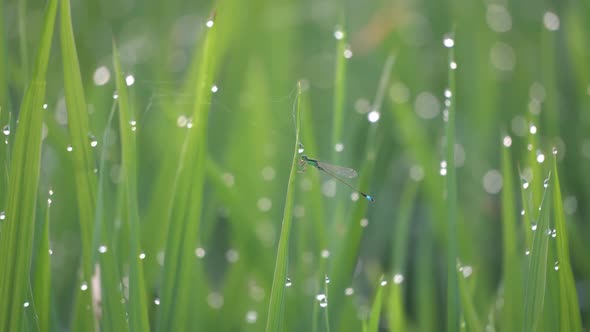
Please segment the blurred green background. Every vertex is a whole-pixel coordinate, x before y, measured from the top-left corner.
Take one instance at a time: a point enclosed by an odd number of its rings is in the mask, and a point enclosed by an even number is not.
[[[127,205],[122,184],[121,134],[118,126],[108,121],[116,93],[112,40],[117,44],[137,128],[137,176],[141,250],[149,319],[152,328],[157,327],[170,228],[181,208],[176,199],[185,177],[176,177],[185,164],[181,151],[191,130],[206,130],[205,181],[198,215],[187,216],[182,243],[195,268],[188,282],[174,285],[191,296],[176,304],[190,313],[177,327],[198,331],[259,331],[265,328],[295,134],[295,109],[301,108],[301,142],[307,156],[358,170],[361,176],[350,183],[377,199],[372,204],[311,166],[296,175],[288,274],[282,330],[291,331],[359,331],[374,309],[381,278],[400,291],[385,290],[378,330],[443,331],[447,315],[447,206],[445,126],[449,103],[449,50],[442,42],[454,40],[455,84],[453,94],[456,128],[453,164],[456,168],[458,265],[470,291],[461,293],[461,321],[472,316],[487,331],[521,329],[520,320],[505,326],[503,261],[504,242],[502,191],[512,192],[514,206],[506,212],[517,220],[515,241],[522,269],[514,278],[526,278],[525,234],[530,233],[520,212],[529,198],[535,208],[540,202],[542,189],[530,197],[519,192],[522,183],[540,183],[550,174],[555,146],[563,206],[568,227],[571,264],[584,326],[590,320],[587,203],[590,198],[590,179],[586,167],[590,158],[590,48],[590,4],[586,1],[312,1],[107,1],[73,2],[71,10],[75,42],[88,109],[89,135],[98,175],[104,177],[101,212],[112,228],[123,298],[129,282]],[[65,101],[60,29],[55,30],[48,71],[37,216],[38,224],[44,220],[48,193],[52,189],[50,216],[51,280],[51,331],[72,329],[79,285],[88,283],[93,291],[101,288],[80,277],[81,242],[68,117]],[[3,136],[9,151],[25,88],[29,83],[40,40],[45,2],[17,0],[1,2],[2,46],[1,126],[8,126]],[[186,88],[191,72],[199,70],[193,59],[210,58],[211,98],[198,99],[197,88]],[[211,13],[215,11],[215,51],[201,55]],[[514,179],[509,184],[502,168],[502,151],[508,145]],[[193,108],[207,109],[206,123],[193,126]],[[319,306],[318,293],[327,295],[328,307]],[[8,193],[4,175],[1,192],[3,206]],[[553,270],[555,259],[550,250],[548,274]],[[553,299],[547,298],[543,310],[550,313]],[[297,82],[301,81],[303,93],[298,102]]]

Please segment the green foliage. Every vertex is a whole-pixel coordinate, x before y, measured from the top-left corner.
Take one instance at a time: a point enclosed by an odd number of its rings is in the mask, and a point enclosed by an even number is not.
[[[588,83],[589,4],[578,1],[539,3],[530,0],[508,4],[469,1],[415,2],[213,1],[124,2],[51,0],[46,4],[20,0],[0,5],[0,316],[0,331],[389,331],[582,331],[590,320],[586,282],[590,277],[587,213],[590,183],[585,165],[590,156]],[[358,178],[342,179],[376,199],[373,203],[315,167],[300,165],[301,155],[358,170]],[[60,31],[53,38],[56,17]]]

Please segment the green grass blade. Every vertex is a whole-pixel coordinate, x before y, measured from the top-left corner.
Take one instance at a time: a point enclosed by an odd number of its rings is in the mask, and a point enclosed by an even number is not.
[[[301,82],[298,82],[298,88],[297,105],[295,111],[295,123],[296,121],[294,152],[287,189],[282,223],[273,278],[272,287],[269,302],[266,330],[268,332],[280,331],[281,326],[283,319],[285,291],[285,284],[287,276],[287,271],[289,244],[289,240],[291,231],[294,189],[295,183],[295,179],[298,167],[299,155],[298,151],[300,139],[300,114]]]
[[[458,285],[458,278],[456,266],[458,257],[458,252],[457,243],[458,239],[457,230],[457,184],[454,152],[455,140],[455,120],[456,116],[455,97],[455,70],[449,66],[449,90],[451,94],[449,99],[450,105],[448,108],[448,118],[446,122],[446,157],[447,167],[446,182],[447,228],[447,313],[447,331],[456,331],[459,327],[459,316],[461,311],[460,307]],[[449,54],[449,64],[454,63],[454,50],[450,47]]]
[[[177,177],[174,185],[176,189],[174,206],[168,234],[162,291],[162,306],[159,314],[158,331],[186,330],[191,319],[189,312],[194,294],[186,290],[193,289],[195,278],[203,278],[193,273],[194,256],[187,254],[194,252],[195,243],[199,235],[199,223],[203,206],[203,197],[207,152],[206,145],[209,106],[212,94],[211,89],[217,68],[217,58],[220,53],[216,47],[217,29],[217,23],[211,18],[212,25],[208,27],[199,53],[196,53],[193,59],[189,76],[186,82],[185,90],[190,90],[195,97],[194,103],[190,105],[192,114],[193,127],[187,130],[186,138],[181,149]]]
[[[45,212],[45,217],[40,225],[41,231],[37,233],[36,237],[37,245],[36,256],[34,264],[33,283],[33,298],[34,306],[37,316],[39,331],[49,331],[49,315],[51,308],[50,303],[51,289],[51,263],[50,246],[49,242],[50,238],[50,214],[51,198],[49,198]]]
[[[130,105],[127,89],[123,76],[119,59],[119,54],[116,46],[113,41],[113,58],[118,96],[121,144],[123,181],[126,195],[126,207],[129,229],[129,279],[135,281],[129,284],[129,297],[128,310],[130,331],[149,331],[149,324],[147,312],[144,275],[142,262],[139,257],[141,250],[140,238],[139,211],[137,197],[137,176],[136,117]]]
[[[0,236],[0,298],[0,330],[7,331],[16,331],[21,329],[23,322],[23,303],[27,301],[27,295],[30,289],[29,277],[33,244],[37,192],[39,177],[41,150],[41,132],[43,116],[42,106],[45,98],[46,84],[46,76],[57,8],[57,1],[50,1],[46,8],[41,39],[32,80],[27,89],[21,107],[14,145],[14,153],[10,167],[7,209]]]
[[[121,276],[119,267],[117,262],[116,241],[116,236],[113,223],[106,220],[105,213],[106,209],[105,204],[105,191],[106,183],[109,178],[105,163],[109,152],[104,144],[100,157],[97,199],[97,210],[95,220],[94,239],[93,247],[97,248],[101,245],[105,245],[109,249],[103,253],[94,252],[94,257],[98,257],[98,271],[94,271],[100,277],[101,303],[101,310],[102,314],[101,325],[102,330],[107,331],[120,331],[125,332],[129,330],[129,325],[127,322],[127,313],[121,300],[124,296],[121,289]],[[115,112],[115,105],[114,102],[107,121],[107,125],[101,142],[106,142],[113,139],[110,130],[113,120]]]
[[[335,144],[342,143],[342,135],[344,118],[344,114],[346,95],[346,86],[347,60],[344,54],[347,47],[347,36],[341,21],[341,24],[335,32],[336,40],[337,38],[336,53],[336,57],[334,83],[333,108],[332,115],[332,138],[330,148],[332,152],[332,162],[339,164],[341,160],[339,158],[341,154],[334,149]]]
[[[547,284],[547,268],[549,235],[546,233],[549,228],[550,211],[551,205],[549,202],[551,195],[547,193],[547,189],[545,189],[539,210],[538,223],[533,235],[533,241],[527,277],[526,282],[524,327],[524,331],[537,331],[542,315]]]
[[[382,303],[383,291],[384,287],[387,283],[381,277],[377,290],[371,309],[368,325],[367,332],[379,332],[379,325],[382,307]]]
[[[466,324],[466,331],[484,332],[484,329],[480,319],[478,317],[476,308],[473,299],[472,291],[470,290],[470,286],[468,283],[468,276],[464,275],[458,278],[458,284],[461,302],[462,313]],[[466,267],[462,267],[462,271],[464,271]]]
[[[572,331],[574,332],[582,330],[580,312],[574,279],[571,267],[569,251],[569,244],[567,234],[567,230],[559,179],[556,158],[554,152],[553,165],[553,173],[554,178],[552,191],[553,195],[553,208],[555,221],[556,243],[557,258],[559,270],[557,271],[559,279],[559,290],[560,322],[559,327],[561,331]]]
[[[503,300],[504,304],[502,309],[501,326],[504,331],[515,331],[521,328],[523,314],[522,310],[523,306],[523,279],[522,258],[524,253],[518,245],[520,240],[517,234],[518,227],[516,221],[517,212],[515,204],[516,200],[513,184],[515,180],[512,159],[509,147],[503,146],[502,151],[502,165],[503,187],[501,195],[502,209],[503,262]]]
[[[83,282],[89,283],[92,275],[92,227],[95,216],[96,193],[97,183],[94,171],[95,166],[89,138],[90,132],[87,107],[75,43],[71,17],[70,0],[62,0],[60,11],[60,27],[61,49],[64,77],[64,88],[68,117],[68,126],[70,131],[75,182],[76,186],[76,196],[78,205],[81,243],[81,266]],[[74,330],[93,331],[95,326],[92,304],[91,292],[79,291],[77,295],[74,318]]]

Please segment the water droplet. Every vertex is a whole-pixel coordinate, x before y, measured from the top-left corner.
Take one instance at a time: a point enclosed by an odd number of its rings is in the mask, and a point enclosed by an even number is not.
[[[467,278],[472,275],[473,271],[473,268],[470,266],[464,266],[460,268],[460,270],[462,273],[464,278]]]
[[[420,165],[413,165],[410,167],[410,171],[409,171],[411,179],[415,181],[421,181],[424,177],[424,170],[422,166]]]
[[[186,127],[189,129],[193,127],[193,123],[192,118],[189,118],[187,122]]]
[[[336,152],[342,152],[344,148],[344,145],[341,143],[337,143],[334,148]]]
[[[457,63],[453,61],[449,64],[450,69],[455,70],[457,69]]]
[[[135,79],[133,75],[130,74],[125,77],[125,79],[126,85],[129,86],[133,85],[135,83]]]
[[[525,190],[529,188],[529,183],[528,182],[524,182],[522,186]]]
[[[246,313],[246,319],[247,323],[252,324],[254,324],[257,320],[257,312],[253,310],[251,310]]]
[[[529,128],[529,132],[532,134],[536,134],[537,132],[537,127],[533,124],[531,124]]]
[[[503,178],[501,174],[498,170],[494,170],[487,171],[483,178],[483,184],[484,190],[488,193],[492,194],[496,194],[500,192],[503,186]]]
[[[538,153],[536,159],[538,163],[543,163],[545,161],[545,157],[543,153]]]
[[[525,209],[521,210],[521,215],[524,216],[525,214],[525,210],[523,210]]]
[[[50,196],[53,196],[54,192],[52,189],[49,189],[49,192],[48,192]]]
[[[383,280],[380,282],[380,286],[386,286],[387,285],[387,281],[385,280]]]
[[[118,92],[116,91],[114,91],[113,95],[113,99],[116,99],[114,100],[118,99]]]
[[[445,89],[444,94],[445,98],[450,98],[452,97],[452,93],[450,89]]]
[[[85,282],[83,282],[80,287],[80,290],[85,291],[88,289],[88,284]]]
[[[559,270],[559,263],[557,260],[554,264],[554,270],[557,271]]]
[[[25,308],[29,307],[30,303],[28,302],[24,302],[23,307],[25,307]]]
[[[558,150],[556,146],[553,146],[552,149],[552,153],[554,156],[558,154]]]
[[[551,31],[555,31],[559,29],[560,23],[559,17],[554,13],[552,12],[546,12],[543,17],[543,23],[546,29],[550,30]]]
[[[48,108],[48,104],[44,103],[46,104],[43,104],[43,109],[47,109]]]
[[[219,90],[217,85],[213,85],[211,88],[211,92],[213,93],[217,93],[218,91]]]
[[[105,245],[100,245],[98,249],[99,253],[106,253],[108,250],[107,246]]]
[[[368,226],[368,222],[369,223],[367,218],[362,218],[360,221],[360,226],[364,228]]]
[[[380,113],[376,110],[372,110],[374,111],[369,112],[368,117],[369,122],[374,123],[376,123],[380,118]]]
[[[53,255],[53,250],[51,249],[48,250],[49,255]]]
[[[6,214],[5,211],[0,211],[0,221],[3,220],[7,219],[6,218]]]
[[[346,296],[350,296],[354,294],[354,289],[350,287],[349,287],[344,290],[346,291],[344,291]]]
[[[131,125],[131,129],[132,131],[136,131],[136,127],[137,123],[136,120],[132,120],[128,123]]]
[[[336,28],[333,35],[336,40],[342,40],[344,37],[344,33],[341,29],[341,27],[336,27]]]
[[[197,247],[195,250],[195,253],[196,257],[201,258],[205,257],[206,253],[205,249],[201,247]]]
[[[330,279],[326,274],[325,276],[325,283],[328,284],[330,283]]]
[[[443,39],[443,44],[446,48],[450,48],[454,46],[454,40],[451,34],[446,34]]]
[[[208,304],[211,308],[215,309],[219,309],[223,306],[224,300],[223,295],[220,294],[216,292],[212,292],[208,295],[207,300]]]
[[[154,300],[154,304],[158,306],[159,306],[161,302],[160,303],[160,298],[156,297]]]
[[[531,226],[531,230],[534,231],[538,230],[537,229],[537,224],[533,223]]]
[[[556,236],[556,229],[553,229],[551,232],[551,235],[554,239]]]
[[[543,185],[544,188],[548,188],[549,184],[549,178],[548,178],[544,180]]]
[[[445,168],[441,168],[440,171],[440,175],[442,176],[446,176],[447,174],[447,169]]]
[[[69,152],[73,151],[73,148],[71,144],[68,144],[66,150]]]
[[[3,129],[3,134],[7,136],[10,135],[10,127],[8,124],[4,126]]]
[[[404,280],[404,276],[402,274],[396,273],[398,274],[395,274],[393,278],[393,282],[396,284],[401,284]]]
[[[50,198],[47,199],[48,206],[51,206],[52,202],[52,199]]]
[[[344,51],[343,54],[343,55],[346,59],[350,59],[353,55],[353,53],[349,46],[347,46]]]
[[[357,202],[360,197],[361,196],[357,193],[359,192],[352,192],[350,196],[351,200]]]
[[[90,146],[94,148],[95,147],[98,145],[98,142],[95,136],[89,133],[88,135],[90,142]]]
[[[270,210],[272,206],[272,202],[269,198],[265,197],[261,197],[257,202],[257,206],[260,211],[265,212],[269,211]]]
[[[325,294],[319,294],[317,295],[316,296],[316,301],[317,299],[320,303],[320,307],[324,308],[328,305],[327,300],[327,298]]]
[[[506,135],[505,137],[504,135],[503,141],[503,145],[506,147],[510,147],[512,144],[512,138],[510,136]]]
[[[530,255],[530,250],[526,250],[525,252],[525,256],[526,254],[527,256]]]
[[[214,22],[213,20],[209,20],[206,22],[206,26],[209,28],[210,28],[214,26]]]
[[[286,280],[285,286],[287,287],[291,287],[292,285],[292,281],[290,277],[287,277]]]
[[[102,66],[97,68],[93,74],[93,81],[95,85],[100,86],[105,85],[110,79],[110,73],[109,69],[105,66]]]
[[[238,261],[239,257],[239,255],[238,251],[234,249],[231,249],[226,252],[226,258],[230,263],[234,263]]]
[[[321,257],[324,258],[329,258],[330,254],[329,250],[324,249],[324,250],[321,251]]]

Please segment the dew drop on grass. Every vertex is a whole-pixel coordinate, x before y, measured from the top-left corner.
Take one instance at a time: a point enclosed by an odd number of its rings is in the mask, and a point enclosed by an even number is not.
[[[454,39],[453,39],[451,34],[446,34],[443,38],[443,45],[447,48],[452,48],[454,45]]]
[[[398,273],[396,273],[393,277],[393,282],[396,284],[401,284],[404,280],[404,276],[402,274]]]
[[[258,316],[257,317],[257,312],[253,310],[251,310],[246,313],[246,319],[247,323],[252,324],[256,323]]]
[[[95,147],[97,147],[98,143],[98,142],[95,136],[89,133],[88,138],[89,136],[90,146],[94,148]]]
[[[510,136],[506,135],[503,139],[503,143],[504,147],[510,147],[512,144],[512,138]]]
[[[356,202],[360,198],[358,192],[352,192],[350,196],[351,200]]]
[[[337,143],[334,148],[336,152],[342,152],[344,149],[344,145],[341,143]]]
[[[126,85],[129,86],[133,85],[135,83],[135,79],[133,75],[130,74],[125,77],[125,79]]]
[[[529,188],[529,183],[528,182],[524,182],[522,186],[525,190]]]
[[[549,178],[548,178],[544,180],[543,185],[544,188],[548,188],[549,184]]]
[[[538,153],[536,159],[538,163],[543,163],[545,161],[545,157],[543,153]]]
[[[457,69],[457,63],[453,61],[449,64],[450,69],[454,70]]]
[[[554,264],[554,270],[557,271],[559,270],[559,263],[557,260]]]
[[[160,303],[160,298],[156,297],[154,300],[154,304],[158,306],[159,306],[161,302]]]
[[[73,151],[73,148],[71,144],[68,144],[66,148],[67,151],[69,152]]]
[[[3,129],[3,134],[7,136],[10,135],[10,127],[8,124],[4,126]]]
[[[201,247],[197,247],[195,250],[195,253],[196,257],[201,258],[205,257],[206,253],[205,249]]]
[[[524,216],[525,214],[525,210],[523,210],[525,209],[521,210],[521,215]]]
[[[213,85],[211,88],[211,92],[213,93],[217,93],[219,89],[217,85]]]
[[[532,123],[529,127],[529,130],[530,134],[536,134],[537,132],[537,127],[533,124]]]
[[[136,131],[137,126],[136,128],[137,123],[136,120],[130,120],[129,125],[130,123],[131,129],[132,131]]]
[[[237,250],[233,249],[229,249],[226,253],[226,260],[227,258],[228,262],[233,263],[237,262],[239,258],[239,254]]]
[[[48,104],[44,103],[46,104],[43,104],[43,109],[47,109],[48,108]]]
[[[328,303],[327,302],[327,298],[325,294],[321,293],[316,295],[316,300],[319,301],[320,307],[324,308],[327,307]]]
[[[553,146],[552,149],[552,153],[554,156],[558,154],[558,150],[556,146]]]
[[[83,282],[80,287],[81,292],[82,291],[86,291],[88,288],[88,284],[85,282]]]
[[[538,230],[537,229],[537,224],[533,223],[531,226],[531,230],[534,231]]]
[[[354,289],[350,287],[346,288],[344,292],[346,296],[350,296],[354,294]]]
[[[23,307],[25,307],[25,308],[29,307],[30,303],[28,302],[24,302]]]
[[[376,110],[372,110],[368,115],[368,121],[372,123],[376,123],[380,118],[380,113]]]
[[[0,221],[2,221],[6,219],[6,215],[5,211],[0,211]]]
[[[48,250],[49,255],[53,255],[53,250],[51,249]]]
[[[325,274],[325,279],[324,279],[326,284],[329,284],[330,282],[330,278],[326,275]]]
[[[219,309],[223,306],[224,300],[223,295],[220,294],[216,292],[211,292],[207,297],[207,302],[210,307],[214,309]]]
[[[386,286],[387,285],[387,281],[385,280],[383,280],[380,282],[380,286]]]
[[[99,253],[106,253],[108,250],[107,246],[105,245],[100,245],[98,249]]]
[[[342,40],[344,37],[344,33],[341,28],[341,27],[337,26],[335,30],[333,35],[336,40]]]
[[[116,99],[114,100],[118,99],[118,92],[116,91],[114,91],[113,95],[113,99]]]
[[[291,287],[292,285],[292,281],[290,277],[287,277],[286,280],[285,286],[287,287]]]
[[[353,53],[349,46],[347,46],[344,51],[343,54],[343,55],[346,59],[350,59],[353,55]]]
[[[556,229],[553,229],[551,232],[551,236],[554,238],[556,238]]]
[[[530,250],[526,250],[525,252],[525,256],[526,254],[527,256],[530,255]]]
[[[139,255],[139,259],[142,260],[143,260],[147,257],[146,256],[145,252],[141,252]]]
[[[214,26],[214,21],[212,20],[208,20],[206,23],[206,27],[210,28]]]
[[[324,249],[324,250],[321,251],[321,257],[324,258],[329,258],[330,254],[329,250]]]
[[[364,228],[368,226],[368,222],[369,223],[367,218],[362,218],[360,221],[360,226]]]

